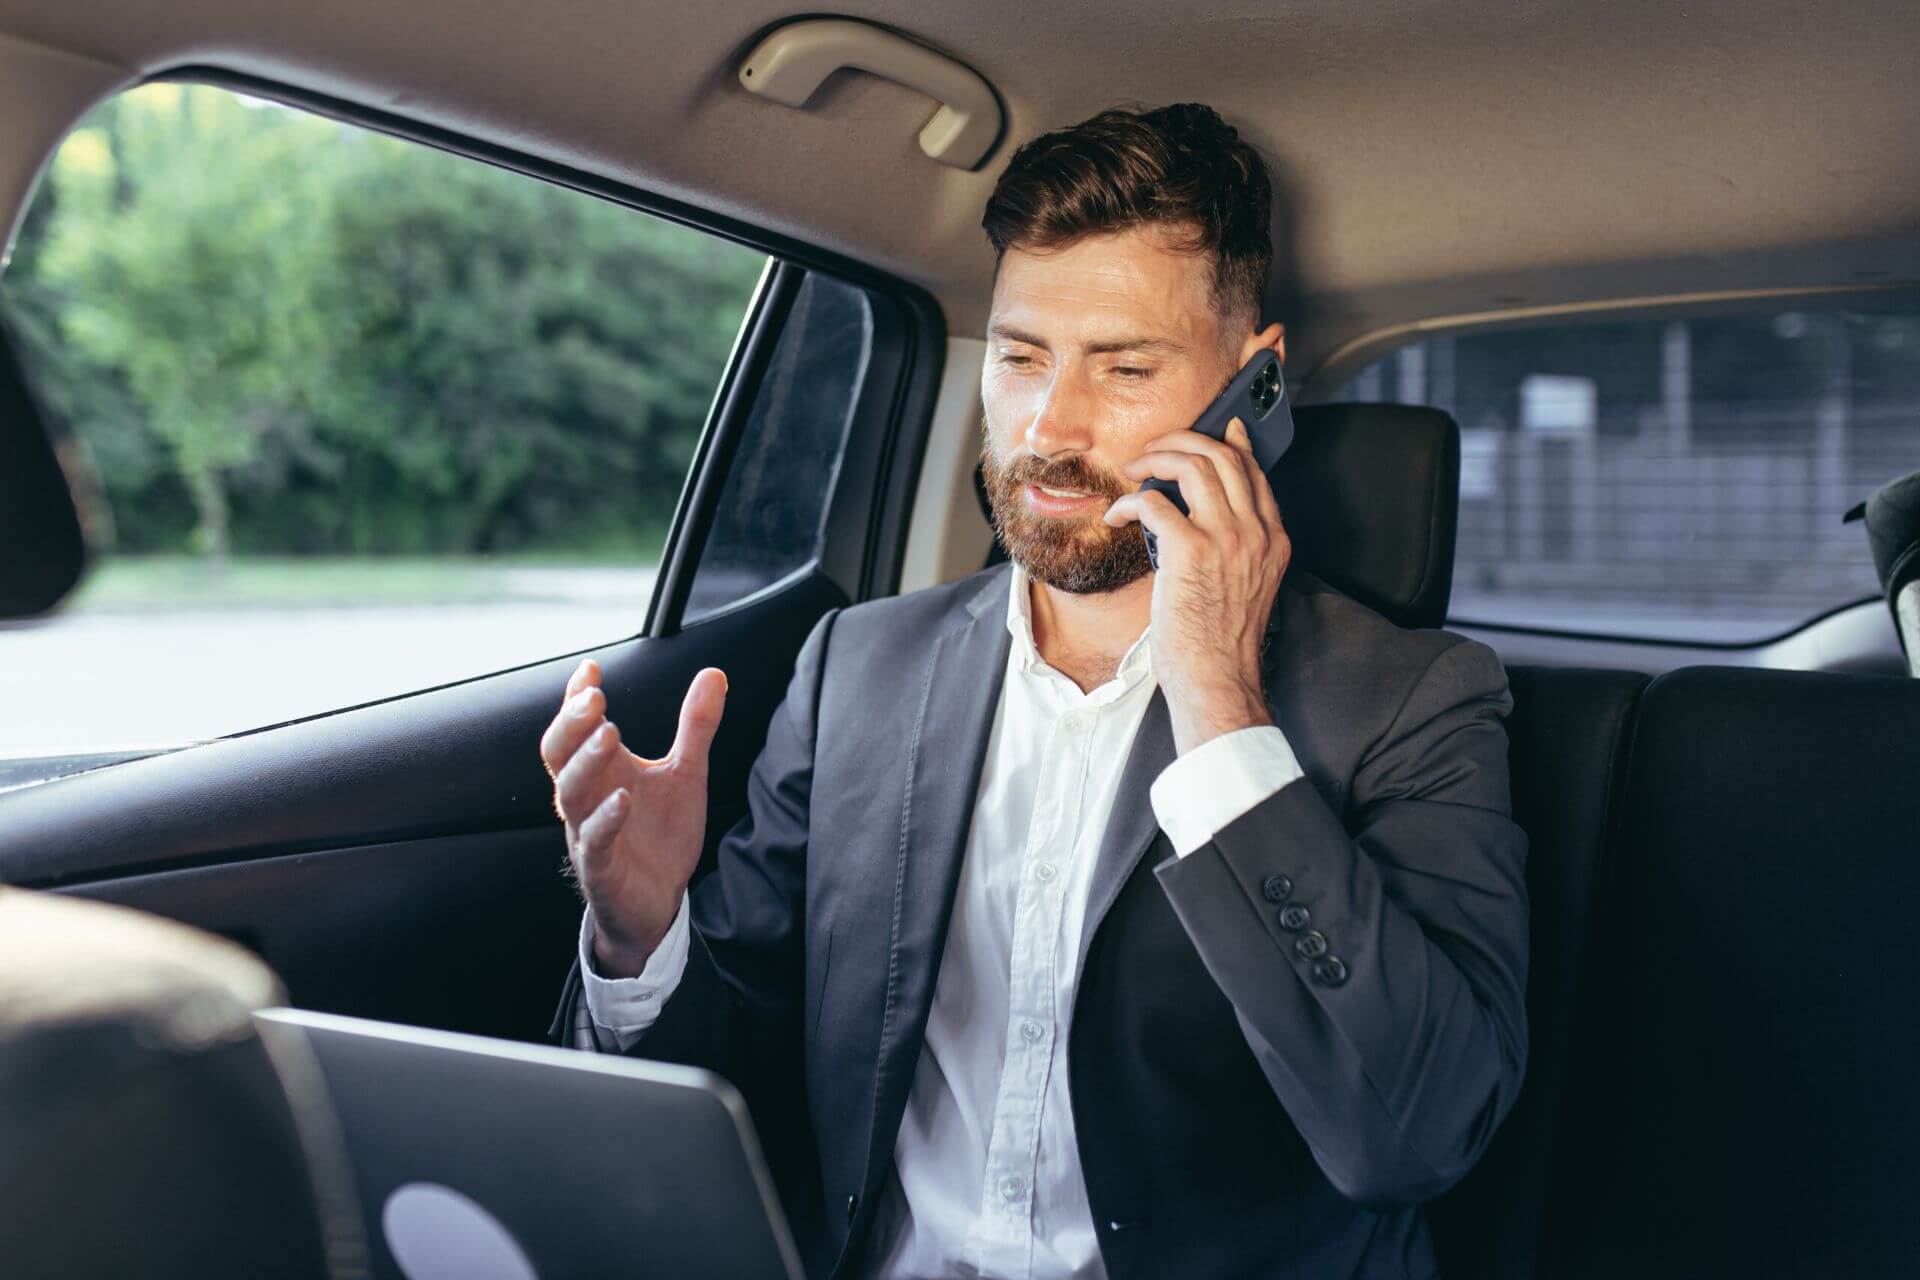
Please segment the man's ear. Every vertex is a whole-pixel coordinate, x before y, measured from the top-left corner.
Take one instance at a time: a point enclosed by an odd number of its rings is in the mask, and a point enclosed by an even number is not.
[[[1236,368],[1241,368],[1261,350],[1272,349],[1283,365],[1286,358],[1284,328],[1282,324],[1275,322],[1262,329],[1250,333],[1241,346]]]

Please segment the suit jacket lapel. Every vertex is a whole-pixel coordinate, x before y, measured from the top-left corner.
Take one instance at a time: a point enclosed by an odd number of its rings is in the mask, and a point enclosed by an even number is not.
[[[1123,769],[1092,873],[1086,915],[1078,946],[1082,966],[1096,931],[1140,860],[1161,834],[1148,794],[1153,780],[1176,757],[1167,704],[1163,693],[1156,687],[1138,730]]]
[[[969,602],[964,618],[937,638],[927,664],[918,714],[908,745],[908,781],[899,830],[889,969],[875,1082],[875,1117],[868,1163],[869,1184],[889,1159],[916,1066],[946,937],[989,738],[1012,644],[1005,620],[1010,566],[991,576]]]
[[[1157,686],[1137,732],[1123,770],[1091,878],[1088,906],[1078,948],[1082,971],[1093,937],[1144,855],[1162,835],[1148,795],[1154,779],[1177,757],[1165,695]],[[1288,590],[1284,582],[1267,625],[1266,659],[1270,659],[1279,642],[1282,605]]]

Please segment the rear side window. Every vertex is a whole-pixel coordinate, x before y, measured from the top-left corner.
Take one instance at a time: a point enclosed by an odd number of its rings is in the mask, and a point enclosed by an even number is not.
[[[1500,330],[1427,339],[1392,352],[1350,381],[1339,398],[1430,405],[1452,412],[1462,429],[1461,519],[1452,608],[1456,621],[1619,636],[1744,644],[1776,637],[1839,607],[1879,595],[1860,525],[1842,523],[1842,514],[1879,485],[1920,465],[1920,309],[1803,310]]]
[[[65,611],[50,623],[0,633],[0,761],[180,745],[480,675],[631,636],[643,627],[664,540],[710,405],[766,261],[764,255],[636,211],[493,166],[217,88],[154,83],[125,93],[89,113],[59,150],[25,217],[0,298],[43,393],[92,459],[107,497],[95,531],[107,552]]]

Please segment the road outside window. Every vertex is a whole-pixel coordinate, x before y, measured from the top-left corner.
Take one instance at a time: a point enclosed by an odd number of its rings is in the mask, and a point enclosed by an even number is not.
[[[0,308],[24,348],[36,383],[102,480],[93,533],[107,554],[54,621],[0,630],[0,783],[46,774],[52,758],[171,747],[480,675],[633,635],[642,626],[663,541],[707,411],[765,260],[760,254],[619,206],[460,157],[211,87],[148,84],[96,108],[64,142],[32,203],[0,286]]]
[[[1861,307],[1518,328],[1428,339],[1399,349],[1360,373],[1338,398],[1431,405],[1450,411],[1462,428],[1461,515],[1451,614],[1458,621],[1654,639],[1740,644],[1775,638],[1837,608],[1878,597],[1878,584],[1859,524],[1842,524],[1842,514],[1882,484],[1920,465],[1920,316],[1910,309]]]

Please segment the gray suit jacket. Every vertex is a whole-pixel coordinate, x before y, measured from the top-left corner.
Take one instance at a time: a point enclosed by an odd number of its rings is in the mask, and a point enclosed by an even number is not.
[[[1526,839],[1510,819],[1504,672],[1489,649],[1442,631],[1405,631],[1301,572],[1284,581],[1269,628],[1265,682],[1272,711],[1307,774],[1227,826],[1205,847],[1176,860],[1148,805],[1148,784],[1175,755],[1165,701],[1157,691],[1132,746],[1092,880],[1084,971],[1070,1029],[1068,1063],[1081,1164],[1110,1276],[1429,1276],[1435,1263],[1420,1206],[1473,1165],[1514,1100],[1525,1068]],[[636,1053],[702,1063],[730,1076],[748,1093],[812,1275],[857,1274],[920,1050],[1010,638],[1004,623],[1008,565],[948,585],[829,613],[810,634],[749,782],[749,811],[720,842],[716,869],[691,890],[695,943],[686,978]],[[571,1027],[578,980],[570,981],[555,1027]]]

